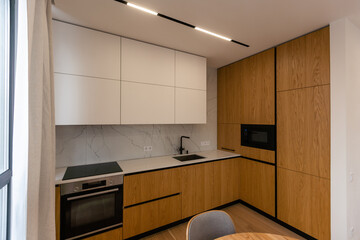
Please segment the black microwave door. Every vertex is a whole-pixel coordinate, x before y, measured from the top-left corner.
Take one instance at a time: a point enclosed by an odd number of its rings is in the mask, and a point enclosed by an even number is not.
[[[122,222],[122,185],[120,185],[115,187],[103,189],[96,191],[91,191],[84,193],[80,193],[63,196],[61,200],[61,210],[62,214],[61,229],[61,239],[65,239],[77,236],[98,230],[107,227],[118,224]]]
[[[275,140],[276,142],[275,133],[275,126],[273,125],[246,125],[242,124],[241,127],[241,145],[251,147],[270,150],[275,150]]]

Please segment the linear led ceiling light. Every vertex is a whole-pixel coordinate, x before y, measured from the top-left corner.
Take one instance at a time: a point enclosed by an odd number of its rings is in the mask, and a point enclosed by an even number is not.
[[[188,27],[193,28],[197,30],[216,37],[220,38],[224,40],[233,42],[240,45],[247,47],[249,47],[249,45],[236,41],[226,37],[212,32],[185,22],[173,18],[165,15],[145,8],[128,2],[121,0],[114,0],[121,3],[122,3],[139,10],[149,13],[153,15],[158,16],[177,23],[180,24],[184,25]]]

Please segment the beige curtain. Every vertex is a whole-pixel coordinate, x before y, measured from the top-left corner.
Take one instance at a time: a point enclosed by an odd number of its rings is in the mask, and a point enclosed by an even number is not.
[[[28,6],[29,68],[29,150],[28,173],[28,190],[27,213],[27,240],[50,240],[55,239],[55,192],[54,188],[55,164],[55,132],[54,109],[54,85],[52,53],[51,0],[28,0]]]

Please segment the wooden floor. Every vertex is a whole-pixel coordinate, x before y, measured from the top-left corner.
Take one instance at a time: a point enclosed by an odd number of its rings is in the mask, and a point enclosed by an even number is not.
[[[222,209],[228,213],[232,218],[235,224],[236,230],[238,232],[252,232],[271,233],[280,235],[289,236],[301,240],[305,239],[289,230],[274,222],[252,210],[246,207],[241,204],[236,204],[229,207]],[[186,240],[186,235],[185,237],[187,223],[184,223],[155,234],[149,236],[142,239],[151,240]]]

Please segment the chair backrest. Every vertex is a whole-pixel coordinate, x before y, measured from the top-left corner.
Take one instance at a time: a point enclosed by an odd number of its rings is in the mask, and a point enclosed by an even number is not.
[[[187,226],[186,233],[186,240],[211,240],[227,235],[235,233],[235,229],[234,224],[230,216],[224,211],[214,210],[215,211],[210,211],[202,213],[193,217],[189,222]]]

